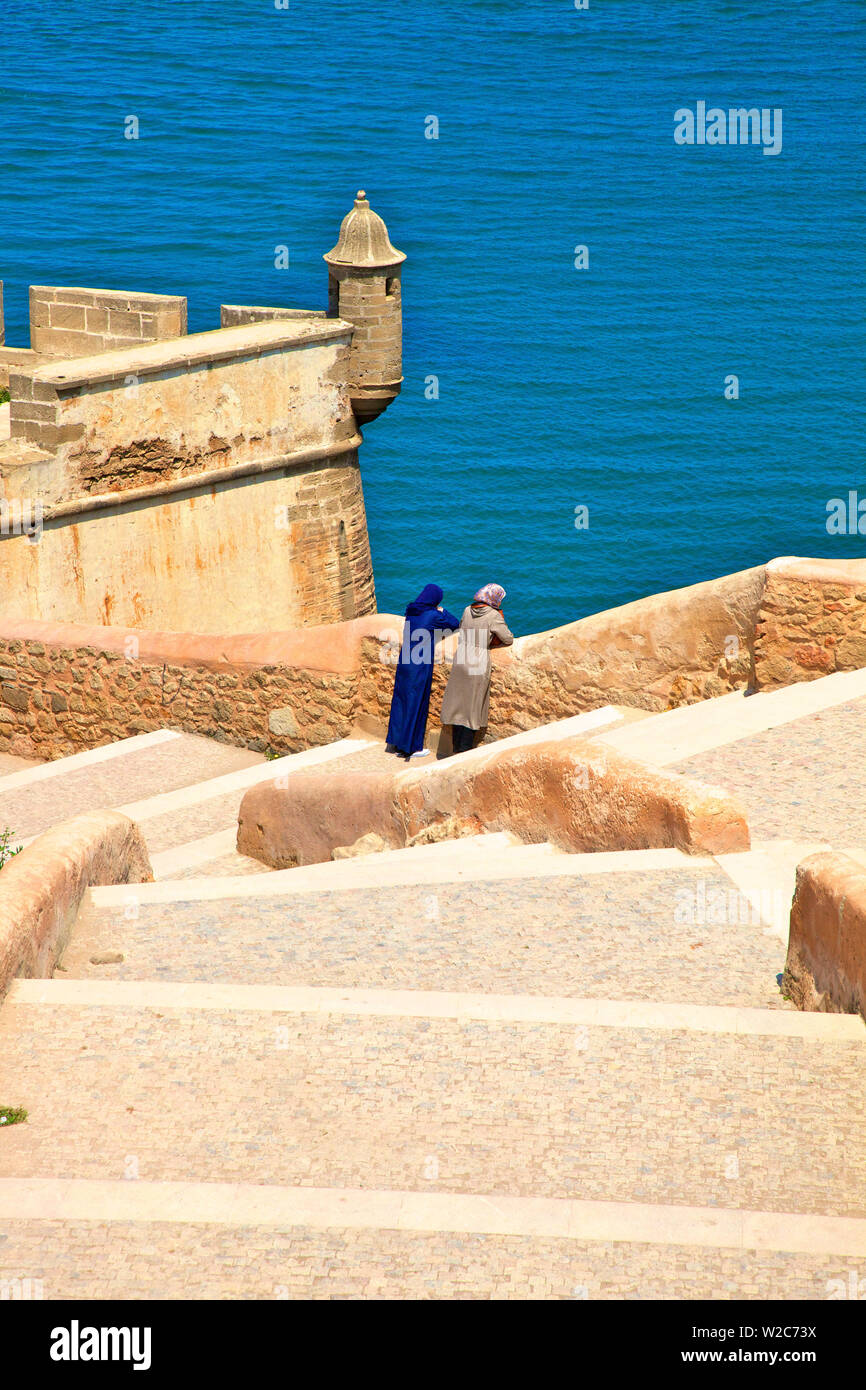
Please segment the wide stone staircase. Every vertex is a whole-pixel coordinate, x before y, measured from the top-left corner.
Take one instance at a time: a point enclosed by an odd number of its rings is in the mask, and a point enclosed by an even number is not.
[[[16,980],[0,1010],[0,1103],[27,1107],[28,1121],[0,1132],[0,1278],[41,1280],[46,1298],[823,1298],[866,1259],[866,1031],[860,1017],[798,1013],[779,991],[795,863],[824,841],[866,847],[866,677],[858,672],[760,696],[734,696],[637,720],[594,712],[583,731],[635,756],[727,784],[747,802],[754,835],[750,852],[702,859],[670,849],[574,855],[495,833],[274,873],[235,854],[231,839],[243,790],[291,765],[380,756],[372,741],[350,740],[268,764],[254,754],[167,731],[0,779],[0,819],[26,836],[95,804],[119,806],[142,825],[158,881],[89,889],[63,962],[51,980]]]

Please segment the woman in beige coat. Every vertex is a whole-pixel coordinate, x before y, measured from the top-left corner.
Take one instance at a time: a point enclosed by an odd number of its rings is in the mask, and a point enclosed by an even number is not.
[[[506,591],[500,585],[489,584],[477,592],[470,606],[465,609],[460,624],[457,648],[442,704],[441,723],[452,725],[452,743],[454,754],[473,748],[476,731],[488,725],[491,676],[490,648],[494,645],[510,646],[514,639],[503,618],[501,607]]]

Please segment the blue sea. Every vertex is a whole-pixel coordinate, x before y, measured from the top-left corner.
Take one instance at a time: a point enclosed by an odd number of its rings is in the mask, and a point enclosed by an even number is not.
[[[217,327],[220,302],[325,306],[325,253],[361,186],[404,252],[404,392],[367,431],[361,458],[380,610],[399,610],[428,580],[440,583],[455,610],[487,580],[507,586],[506,615],[517,632],[541,630],[599,609],[786,555],[866,555],[866,537],[827,534],[827,501],[865,488],[864,431],[864,5],[858,0],[593,0],[581,11],[569,0],[288,0],[93,2],[4,0],[0,22],[0,276],[6,283],[7,343],[27,344],[27,285],[65,283],[188,294],[191,331]],[[758,145],[676,145],[674,111],[706,106],[782,109],[782,152],[768,157]],[[139,139],[123,138],[127,116],[138,116]],[[278,245],[289,247],[289,269],[273,266]],[[575,247],[588,247],[588,268],[576,269]],[[738,377],[739,399],[725,399],[728,377]]]

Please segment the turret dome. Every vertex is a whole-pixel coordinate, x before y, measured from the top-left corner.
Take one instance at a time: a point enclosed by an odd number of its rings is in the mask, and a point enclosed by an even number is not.
[[[364,190],[359,190],[354,202],[354,208],[343,218],[337,245],[323,257],[330,264],[375,268],[397,265],[406,259],[405,254],[392,246],[385,223],[371,208]]]

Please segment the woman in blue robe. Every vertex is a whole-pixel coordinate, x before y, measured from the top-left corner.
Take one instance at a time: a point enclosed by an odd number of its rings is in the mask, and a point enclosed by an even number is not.
[[[460,619],[440,607],[443,591],[439,586],[429,583],[406,609],[403,639],[396,671],[386,743],[407,758],[425,753],[424,742],[432,685],[435,644],[438,636],[459,628]]]

